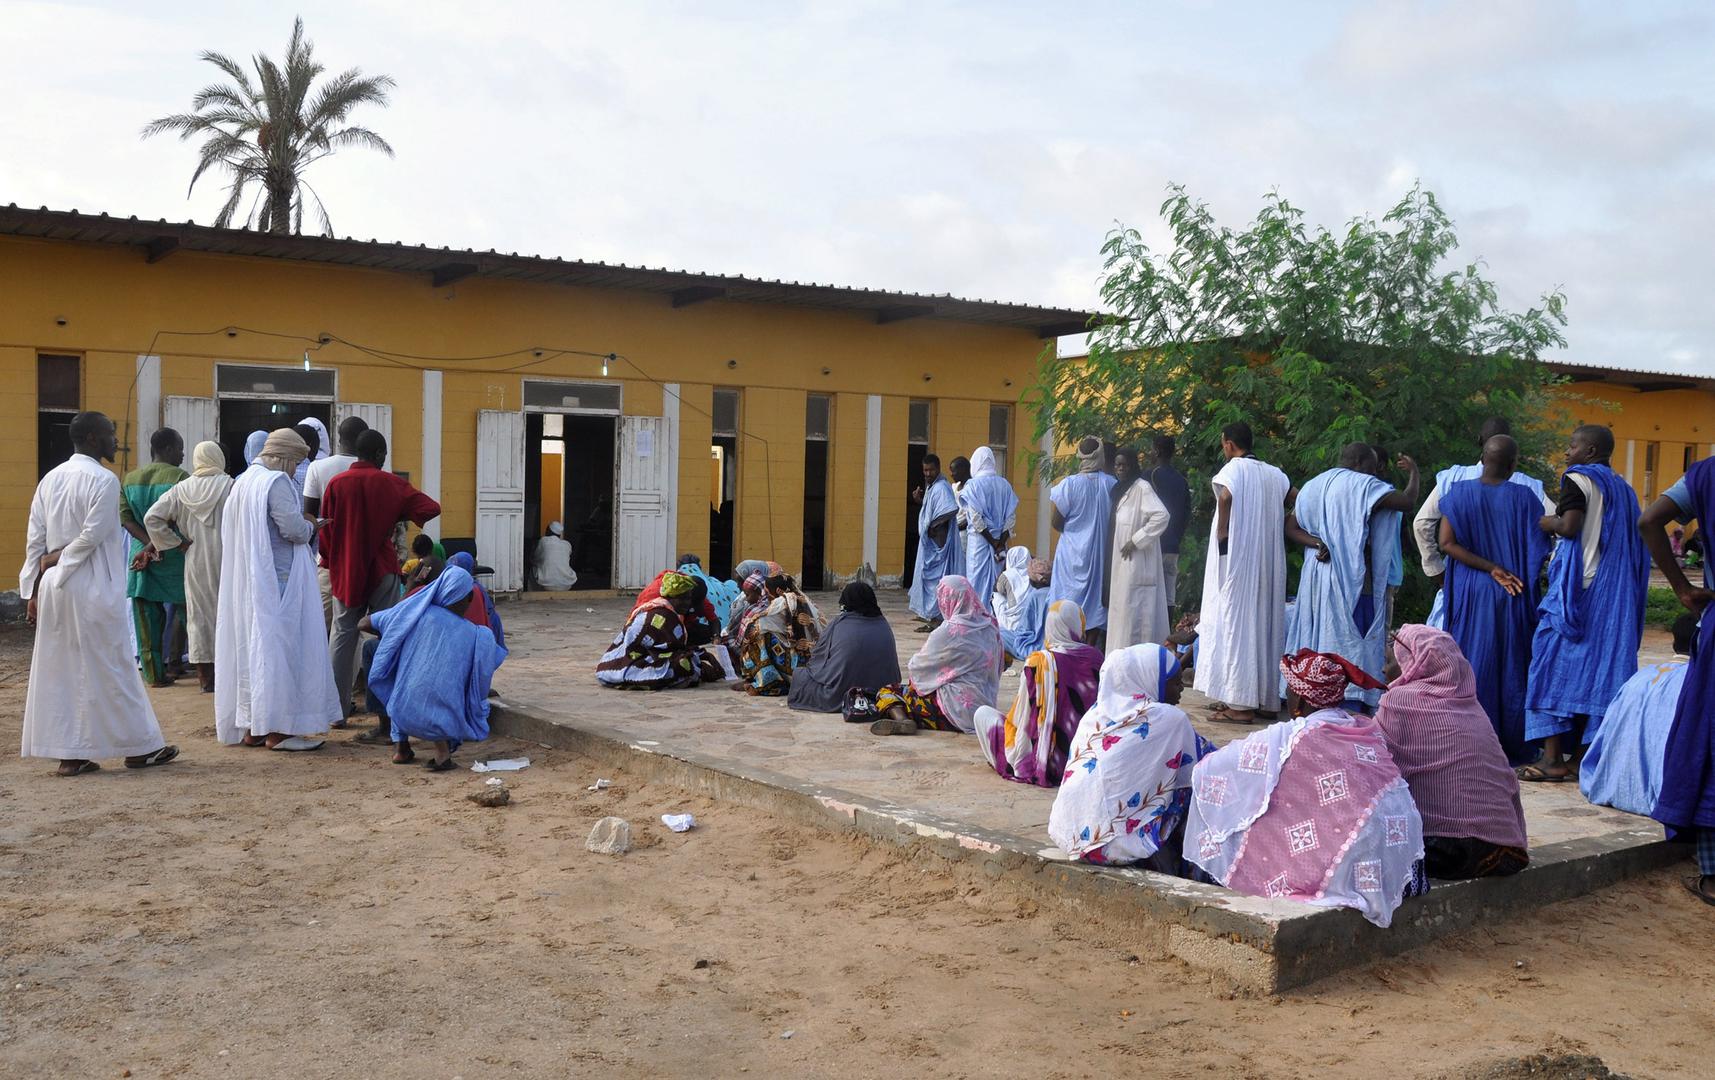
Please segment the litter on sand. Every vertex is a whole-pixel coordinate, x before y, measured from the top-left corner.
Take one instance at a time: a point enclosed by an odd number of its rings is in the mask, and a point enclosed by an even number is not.
[[[612,784],[611,780],[603,778],[604,779],[597,779],[592,785],[588,786],[586,790],[592,792],[600,791],[608,789]]]
[[[666,814],[661,817],[662,823],[668,827],[672,832],[681,833],[690,830],[695,824],[694,815],[687,813],[680,814]]]
[[[586,842],[586,848],[592,852],[606,854],[623,854],[629,849],[631,841],[631,831],[629,823],[621,818],[609,816],[603,818],[596,822]]]
[[[498,777],[492,777],[485,781],[486,786],[504,786],[504,780]]]
[[[480,773],[488,772],[516,771],[528,767],[530,763],[529,758],[520,758],[516,759],[501,759],[486,761],[478,761],[471,766],[472,771]]]

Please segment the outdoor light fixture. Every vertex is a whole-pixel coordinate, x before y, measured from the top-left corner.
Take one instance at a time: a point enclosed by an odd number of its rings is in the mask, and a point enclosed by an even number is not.
[[[225,332],[229,338],[235,338],[238,332],[236,328],[232,327],[228,327]]]
[[[616,354],[611,353],[603,358],[602,365],[602,373],[603,377],[607,377],[609,373],[609,362],[617,360]]]
[[[305,349],[303,353],[303,366],[305,371],[307,372],[311,370],[311,365],[310,361],[309,350]]]
[[[729,359],[726,366],[730,369],[736,369],[738,362],[736,359]]]
[[[60,316],[55,318],[56,326],[64,327],[68,324],[68,320],[65,316]]]

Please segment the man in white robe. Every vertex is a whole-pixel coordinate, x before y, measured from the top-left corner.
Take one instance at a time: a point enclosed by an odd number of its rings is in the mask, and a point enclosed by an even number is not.
[[[1126,485],[1114,507],[1107,645],[1110,654],[1137,644],[1161,644],[1169,634],[1168,592],[1161,542],[1171,523],[1171,513],[1147,479],[1141,477],[1137,450],[1121,447],[1114,455],[1116,485]]]
[[[1258,712],[1275,714],[1280,704],[1279,661],[1284,654],[1286,566],[1283,530],[1290,483],[1284,471],[1251,456],[1253,437],[1248,423],[1234,422],[1222,430],[1222,451],[1228,461],[1211,480],[1218,501],[1206,558],[1195,688],[1216,703],[1215,720],[1251,722]]]
[[[79,413],[69,425],[74,455],[42,478],[32,501],[19,589],[36,629],[22,730],[21,757],[59,758],[59,775],[70,776],[98,770],[97,759],[123,757],[128,769],[163,764],[178,756],[177,748],[166,743],[131,657],[125,628],[131,620],[126,590],[127,541],[119,521],[120,487],[118,478],[100,463],[113,461],[118,445],[112,421],[100,412]]]
[[[1437,584],[1437,592],[1426,624],[1437,629],[1446,630],[1446,601],[1443,587],[1446,563],[1438,542],[1439,526],[1443,516],[1440,509],[1440,501],[1455,483],[1480,479],[1484,472],[1480,459],[1476,464],[1451,466],[1437,473],[1435,484],[1414,517],[1412,527],[1419,551],[1424,574]],[[1546,495],[1541,481],[1515,469],[1509,481],[1531,489],[1543,505],[1545,515],[1556,514],[1556,501]],[[1484,423],[1478,441],[1480,451],[1494,436],[1511,436],[1510,422],[1503,417],[1493,417]]]
[[[1085,643],[1101,649],[1105,640],[1109,614],[1103,596],[1103,576],[1115,478],[1103,470],[1107,460],[1102,441],[1091,435],[1078,443],[1079,472],[1056,483],[1049,493],[1053,507],[1050,524],[1061,534],[1054,553],[1049,601],[1070,600],[1078,604],[1086,619]]]
[[[1358,441],[1343,448],[1339,467],[1320,473],[1301,488],[1286,522],[1286,538],[1307,548],[1296,599],[1287,622],[1285,653],[1293,656],[1303,649],[1344,658],[1380,682],[1383,676],[1388,628],[1387,591],[1402,513],[1416,506],[1420,481],[1417,466],[1408,456],[1397,462],[1410,475],[1406,490],[1400,491],[1376,475],[1378,468],[1373,448]],[[1379,701],[1380,691],[1349,684],[1346,693],[1372,709]]]
[[[324,744],[311,736],[326,732],[342,714],[331,667],[315,569],[309,550],[313,527],[291,482],[291,471],[308,455],[308,444],[290,428],[271,432],[262,451],[232,486],[224,514],[216,644],[215,708],[217,737],[225,744],[263,745],[282,751],[317,750]]]
[[[534,556],[534,577],[539,588],[551,591],[566,591],[576,586],[577,576],[571,566],[573,552],[570,543],[563,539],[564,526],[560,521],[553,521],[548,527],[547,533],[537,541]]]

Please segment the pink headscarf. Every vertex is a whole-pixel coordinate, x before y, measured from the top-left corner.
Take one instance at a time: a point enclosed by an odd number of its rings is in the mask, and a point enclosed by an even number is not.
[[[1347,684],[1354,684],[1367,689],[1377,689],[1382,685],[1345,658],[1304,648],[1294,655],[1282,658],[1280,665],[1288,689],[1310,704],[1322,709],[1337,706],[1344,700]]]
[[[937,604],[943,620],[908,664],[910,685],[920,695],[934,694],[943,714],[964,732],[975,731],[975,709],[985,705],[992,707],[998,697],[1002,650],[998,627],[994,619],[982,606],[972,585],[963,575],[943,576],[937,587]]]
[[[1393,651],[1402,671],[1381,699],[1375,719],[1419,807],[1426,835],[1475,838],[1506,846],[1526,847],[1526,836],[1518,781],[1507,760],[1493,726],[1477,698],[1473,670],[1452,637],[1438,629],[1409,624],[1398,631]]]

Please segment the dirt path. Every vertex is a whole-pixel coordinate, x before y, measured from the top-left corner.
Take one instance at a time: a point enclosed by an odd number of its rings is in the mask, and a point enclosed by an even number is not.
[[[221,747],[213,741],[210,700],[190,686],[152,692],[164,725],[186,754],[169,768],[56,779],[49,763],[15,759],[29,639],[12,629],[0,633],[0,1072],[0,1076],[517,1077],[591,1074],[691,1076],[1392,1076],[1451,1075],[1540,1051],[1595,1054],[1617,1072],[1640,1076],[1705,1075],[1715,1054],[1715,914],[1682,892],[1678,869],[1540,912],[1543,925],[1507,923],[1278,998],[1237,999],[1177,962],[1140,958],[1139,935],[886,850],[614,774],[611,790],[586,792],[597,775],[570,755],[512,744],[534,764],[511,780],[513,806],[486,811],[463,799],[483,782],[468,770],[439,776],[388,764],[383,751],[340,742],[310,756]],[[616,859],[583,850],[591,823],[610,812],[632,820],[639,849]],[[658,821],[665,811],[694,812],[698,828],[672,835]]]

